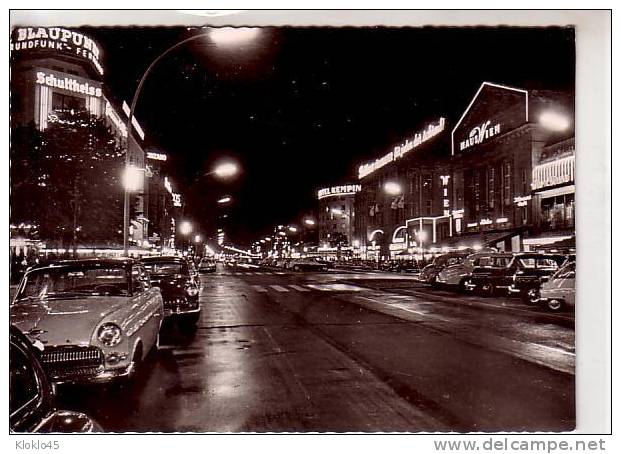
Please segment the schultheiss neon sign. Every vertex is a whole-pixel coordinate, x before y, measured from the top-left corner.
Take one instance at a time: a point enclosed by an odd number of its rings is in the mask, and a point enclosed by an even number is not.
[[[415,134],[410,141],[408,138],[403,144],[394,147],[392,151],[374,161],[360,166],[358,172],[359,180],[388,164],[402,157],[412,150],[434,137],[444,130],[445,126],[445,118],[441,117],[437,122],[429,125],[422,131]]]

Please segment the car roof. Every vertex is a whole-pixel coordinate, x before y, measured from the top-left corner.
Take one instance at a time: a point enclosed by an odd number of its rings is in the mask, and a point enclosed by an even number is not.
[[[29,272],[34,270],[54,268],[81,268],[104,267],[121,267],[126,268],[138,262],[135,259],[127,257],[123,257],[121,258],[99,258],[77,259],[69,259],[55,260],[35,265],[28,270]]]
[[[184,259],[176,256],[154,256],[150,257],[141,258],[141,262],[146,263],[178,263],[185,264],[188,262]]]

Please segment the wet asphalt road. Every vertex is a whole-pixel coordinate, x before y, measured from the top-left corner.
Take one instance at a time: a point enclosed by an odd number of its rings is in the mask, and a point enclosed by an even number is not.
[[[572,430],[575,424],[574,329],[573,313],[553,314],[523,305],[515,298],[483,298],[427,289],[404,276],[373,273],[296,273],[277,270],[226,268],[211,275],[202,275],[202,315],[196,329],[189,330],[169,321],[163,328],[161,349],[150,357],[132,383],[122,386],[61,388],[59,397],[60,407],[87,412],[110,432],[282,432],[557,431]]]

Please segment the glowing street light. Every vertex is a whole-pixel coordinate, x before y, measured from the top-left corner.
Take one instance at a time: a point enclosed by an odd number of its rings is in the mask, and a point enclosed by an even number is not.
[[[568,129],[570,125],[570,121],[568,117],[558,112],[552,111],[544,111],[539,117],[539,122],[543,127],[547,129],[555,132],[559,132],[564,131]]]
[[[288,229],[291,232],[295,232],[293,233],[297,232],[297,228],[293,226],[289,226]]]
[[[180,233],[184,235],[188,235],[192,232],[193,228],[191,223],[188,221],[183,221],[180,225]]]
[[[257,38],[260,33],[261,29],[256,27],[223,27],[221,28],[215,28],[209,31],[209,37],[216,45],[225,47],[243,44],[251,41]]]
[[[224,178],[230,177],[238,173],[238,166],[234,163],[230,162],[226,162],[219,165],[214,169],[212,173],[214,173],[218,176]]]
[[[389,181],[384,184],[384,190],[387,194],[392,195],[397,195],[401,194],[402,190],[401,185],[395,182]]]
[[[315,221],[311,219],[305,219],[304,223],[309,226],[313,226],[315,225]]]
[[[198,234],[196,235],[195,235],[194,239],[195,243],[200,243],[202,239],[201,237],[202,236]]]
[[[218,200],[217,203],[223,204],[226,203],[230,202],[232,200],[231,197],[227,196]]]
[[[123,185],[126,190],[130,192],[135,192],[142,188],[143,178],[143,169],[130,165],[131,166],[126,166],[123,175]]]
[[[336,208],[332,208],[331,211],[333,214],[338,215],[342,215],[343,213],[344,212],[340,209]]]

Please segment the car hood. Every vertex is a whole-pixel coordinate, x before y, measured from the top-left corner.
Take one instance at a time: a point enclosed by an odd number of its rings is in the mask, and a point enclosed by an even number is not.
[[[10,322],[30,337],[39,340],[47,345],[80,344],[89,344],[93,333],[99,323],[123,305],[128,297],[118,297],[104,296],[99,297],[44,300],[33,302],[20,302],[12,305],[10,309]]]

